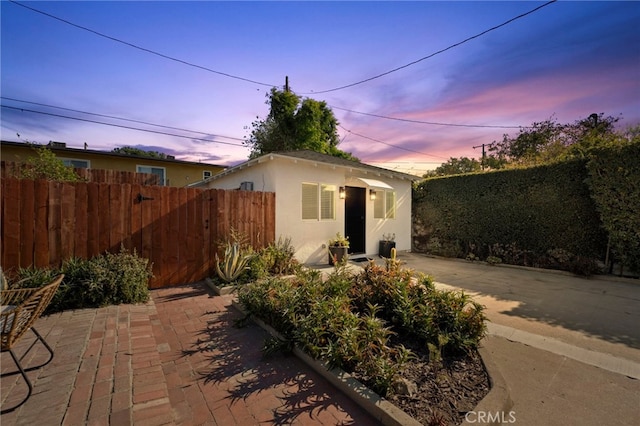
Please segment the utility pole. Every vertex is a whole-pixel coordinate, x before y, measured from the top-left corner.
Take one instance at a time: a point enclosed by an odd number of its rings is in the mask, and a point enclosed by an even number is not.
[[[288,93],[289,91],[289,81],[288,76],[285,76],[285,92]]]
[[[475,149],[481,147],[482,147],[482,155],[481,164],[481,168],[484,172],[485,168],[485,144],[480,144],[482,145],[474,146],[473,145],[473,149]]]

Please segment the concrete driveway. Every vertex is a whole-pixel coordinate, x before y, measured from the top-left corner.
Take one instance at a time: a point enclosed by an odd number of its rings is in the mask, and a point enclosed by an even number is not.
[[[488,336],[483,342],[506,380],[514,403],[514,417],[505,416],[506,422],[521,425],[593,425],[608,424],[631,425],[640,424],[640,316],[640,281],[613,277],[584,278],[561,272],[474,263],[462,260],[435,258],[413,253],[400,253],[399,258],[407,268],[432,275],[439,288],[463,290],[487,308]]]
[[[504,265],[494,267],[487,264],[454,259],[433,258],[413,253],[403,253],[400,257],[406,267],[432,275],[435,281],[446,287],[462,289],[487,307],[487,315],[492,323],[506,326],[556,339],[575,346],[640,362],[640,280],[620,279],[613,277],[601,277],[585,278],[558,271],[548,271],[531,268],[517,268]]]

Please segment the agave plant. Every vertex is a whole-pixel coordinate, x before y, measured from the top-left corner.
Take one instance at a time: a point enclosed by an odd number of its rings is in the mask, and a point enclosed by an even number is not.
[[[248,268],[248,264],[254,256],[254,254],[243,254],[242,250],[239,243],[236,242],[232,243],[228,243],[225,249],[224,258],[221,263],[216,252],[216,269],[219,276],[225,282],[230,283],[236,281]]]

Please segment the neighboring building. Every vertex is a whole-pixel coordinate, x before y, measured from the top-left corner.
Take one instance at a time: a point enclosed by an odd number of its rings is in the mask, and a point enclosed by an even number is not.
[[[418,177],[310,151],[275,152],[242,163],[193,186],[210,188],[267,191],[276,193],[276,236],[290,237],[296,250],[296,258],[303,263],[316,264],[327,262],[327,242],[339,232],[349,237],[351,254],[378,255],[378,245],[384,234],[395,234],[396,248],[400,250],[411,250],[411,206],[412,184]]]
[[[110,152],[85,149],[68,148],[65,143],[55,142],[50,142],[47,146],[60,159],[67,165],[80,168],[116,170],[143,173],[150,173],[158,175],[165,186],[183,187],[210,177],[222,171],[225,167],[209,164],[177,160],[170,156],[165,159],[128,155]],[[24,162],[29,158],[37,156],[34,149],[43,145],[16,142],[0,141],[1,157],[3,161]]]

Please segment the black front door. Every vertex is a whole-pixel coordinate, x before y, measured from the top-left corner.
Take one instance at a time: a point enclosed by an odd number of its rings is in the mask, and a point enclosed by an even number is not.
[[[349,253],[365,253],[365,235],[366,213],[366,189],[357,187],[346,187],[345,208],[345,235],[349,238],[350,244]]]

